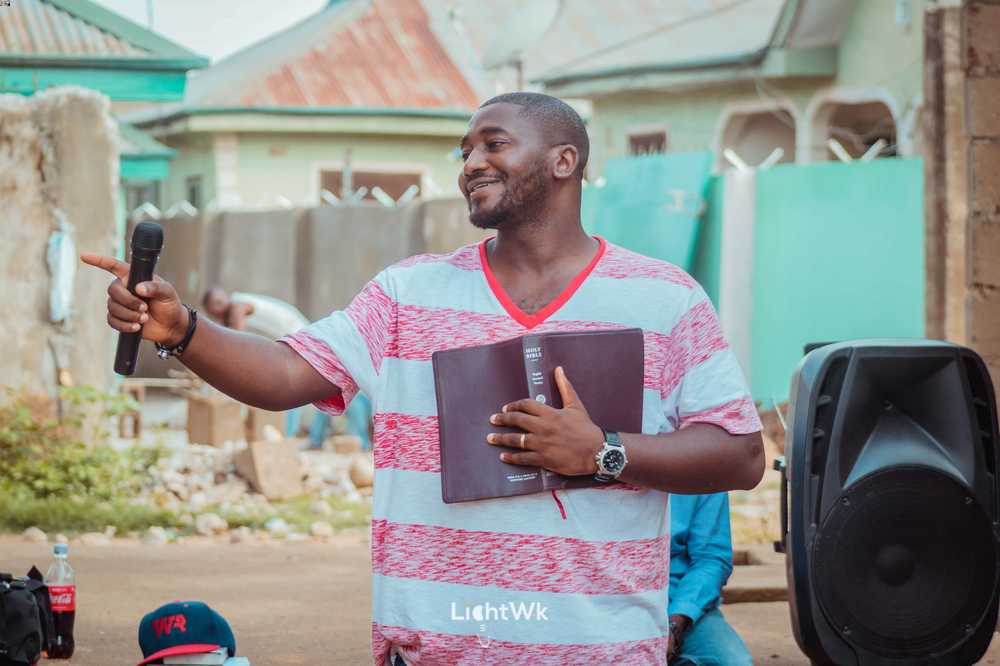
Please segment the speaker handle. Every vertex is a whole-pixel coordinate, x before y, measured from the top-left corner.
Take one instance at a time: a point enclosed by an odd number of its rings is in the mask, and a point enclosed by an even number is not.
[[[780,488],[780,539],[772,543],[776,553],[786,553],[787,544],[788,522],[788,492],[787,467],[784,455],[774,459],[773,468],[781,473]]]

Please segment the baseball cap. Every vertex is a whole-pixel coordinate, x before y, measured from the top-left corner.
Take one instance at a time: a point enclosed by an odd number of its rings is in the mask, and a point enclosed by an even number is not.
[[[137,666],[143,666],[170,656],[204,653],[226,648],[230,657],[236,654],[234,635],[227,621],[218,613],[201,601],[178,601],[163,605],[144,616],[139,625],[138,635],[139,645],[144,658]]]

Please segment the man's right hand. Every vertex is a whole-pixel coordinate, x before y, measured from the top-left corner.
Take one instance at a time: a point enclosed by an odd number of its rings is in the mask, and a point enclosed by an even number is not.
[[[113,329],[126,333],[136,333],[141,329],[143,338],[166,346],[172,346],[180,342],[186,333],[189,316],[186,308],[181,303],[173,286],[156,275],[152,280],[136,285],[136,291],[142,298],[133,295],[127,288],[130,265],[114,258],[92,254],[83,254],[80,259],[85,263],[106,270],[117,278],[108,287],[108,310],[107,321]]]

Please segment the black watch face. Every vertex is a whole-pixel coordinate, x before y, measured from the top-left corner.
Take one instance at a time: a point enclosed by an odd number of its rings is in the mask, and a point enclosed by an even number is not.
[[[603,465],[608,472],[614,474],[619,472],[624,467],[625,461],[625,457],[622,451],[618,450],[612,450],[605,453],[603,457]]]

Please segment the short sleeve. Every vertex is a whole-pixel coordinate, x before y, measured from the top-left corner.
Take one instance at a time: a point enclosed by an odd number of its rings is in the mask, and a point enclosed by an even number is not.
[[[761,423],[742,371],[732,350],[725,339],[717,315],[702,287],[695,285],[682,313],[664,342],[668,347],[664,354],[669,360],[666,364],[661,392],[665,399],[666,417],[677,430],[695,423],[707,423],[716,425],[735,435],[752,433],[761,430]]]
[[[359,390],[374,398],[376,394],[377,380],[385,353],[391,341],[395,324],[395,302],[391,295],[386,272],[382,272],[364,287],[346,309],[337,311],[281,339],[300,355],[327,380],[341,389],[341,395],[315,402],[317,408],[334,415],[342,414]]]

